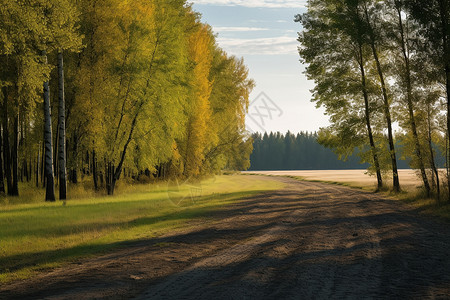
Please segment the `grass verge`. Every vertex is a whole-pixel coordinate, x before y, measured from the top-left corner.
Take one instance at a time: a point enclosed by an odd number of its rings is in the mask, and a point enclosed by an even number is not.
[[[178,228],[184,228],[197,222],[210,222],[209,215],[222,207],[236,202],[246,197],[283,187],[282,183],[255,177],[236,175],[218,177],[193,184],[188,183],[151,185],[141,185],[127,188],[113,198],[105,196],[80,198],[64,202],[46,203],[26,203],[27,199],[18,199],[15,204],[8,201],[0,205],[0,283],[5,283],[20,279],[29,278],[38,272],[47,270],[78,259],[108,251],[132,241],[156,237]]]

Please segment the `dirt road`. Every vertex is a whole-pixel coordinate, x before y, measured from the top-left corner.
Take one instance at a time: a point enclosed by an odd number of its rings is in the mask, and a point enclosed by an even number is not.
[[[448,224],[437,223],[419,215],[412,209],[397,202],[383,199],[376,195],[348,188],[312,182],[301,182],[285,178],[277,178],[287,183],[287,188],[247,199],[223,209],[212,217],[217,221],[207,225],[198,224],[188,229],[155,239],[126,244],[120,251],[70,265],[34,279],[0,288],[0,298],[93,299],[109,298],[166,299],[310,299],[431,298],[450,298],[450,232]]]

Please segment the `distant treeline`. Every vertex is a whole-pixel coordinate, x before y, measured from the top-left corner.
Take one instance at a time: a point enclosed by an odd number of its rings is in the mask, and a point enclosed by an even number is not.
[[[253,152],[250,157],[251,166],[249,170],[326,170],[349,169],[368,169],[369,163],[361,163],[361,159],[357,154],[357,150],[345,160],[340,160],[338,156],[330,149],[319,144],[317,140],[318,136],[317,133],[300,132],[296,135],[288,131],[285,135],[278,132],[274,133],[272,132],[263,134],[259,133],[253,134]],[[409,162],[405,160],[399,160],[398,164],[400,168],[404,169],[409,168]]]

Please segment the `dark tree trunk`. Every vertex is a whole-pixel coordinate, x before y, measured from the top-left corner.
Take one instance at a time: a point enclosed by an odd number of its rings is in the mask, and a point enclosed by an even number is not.
[[[112,167],[111,174],[112,172],[110,188],[108,191],[108,195],[113,195],[114,193],[115,186],[117,181],[120,177],[122,170],[123,164],[125,159],[128,146],[132,139],[133,134],[137,121],[140,111],[143,105],[143,103],[141,103],[139,107],[138,106],[137,111],[134,116],[131,126],[128,138],[124,146],[122,151],[120,160],[118,165],[117,168]]]
[[[400,192],[400,186],[398,172],[396,154],[393,135],[392,124],[389,101],[383,72],[376,47],[376,40],[374,34],[373,29],[371,25],[369,16],[367,8],[365,8],[365,13],[367,25],[369,26],[370,44],[375,62],[381,86],[382,94],[383,98],[383,102],[384,113],[386,120],[388,132],[388,140],[391,159],[393,175],[393,188],[395,192]]]
[[[54,171],[53,161],[52,136],[51,111],[50,103],[50,99],[49,82],[45,80],[44,85],[44,132],[45,154],[45,166],[46,188],[46,192],[45,201],[55,201]],[[46,52],[44,50],[43,55],[45,59],[45,62],[47,62]]]
[[[65,125],[65,108],[64,85],[64,78],[63,59],[63,55],[60,51],[58,54],[58,73],[59,91],[58,126],[58,146],[59,176],[59,182],[60,200],[64,200],[67,198],[66,194],[67,190],[66,159],[66,148]]]
[[[432,119],[430,104],[428,104],[427,115],[428,135],[427,139],[428,141],[428,145],[430,153],[430,164],[432,168],[434,174],[436,178],[437,198],[437,202],[440,203],[440,186],[439,173],[436,167],[434,156],[434,152],[432,144],[432,136],[431,117]]]
[[[58,147],[59,141],[58,143],[59,129],[59,124],[57,124],[56,128],[56,132],[54,140],[53,149],[53,163],[55,175],[54,181],[56,186],[57,185],[58,185],[59,176],[58,175],[57,177],[59,168],[58,153]]]
[[[19,196],[19,190],[18,185],[19,177],[18,170],[19,172],[18,155],[19,133],[19,115],[18,110],[14,117],[13,132],[14,136],[13,137],[13,148],[11,153],[12,167],[13,180],[12,183],[12,190],[10,194],[10,195],[15,196]]]
[[[7,87],[3,87],[3,101],[4,99],[3,108],[3,157],[4,169],[7,186],[7,195],[11,195],[13,189],[11,169],[11,153],[9,141],[8,118],[8,98]]]
[[[36,187],[39,187],[39,180],[40,168],[41,148],[41,143],[39,142],[38,152],[36,160],[36,179]]]
[[[378,157],[378,152],[374,140],[373,135],[370,118],[369,100],[366,83],[366,78],[364,65],[363,56],[362,46],[363,45],[359,44],[359,63],[361,74],[361,78],[362,88],[365,106],[365,117],[369,140],[370,145],[374,164],[376,170],[377,182],[377,189],[380,190],[383,185],[381,171],[379,162]]]
[[[410,62],[409,57],[407,51],[403,25],[401,13],[401,3],[398,1],[396,1],[396,8],[398,16],[399,22],[399,27],[401,38],[401,48],[403,56],[405,67],[406,82],[407,94],[407,99],[409,116],[411,129],[415,145],[415,153],[417,157],[421,174],[422,179],[428,198],[430,195],[431,190],[425,170],[424,160],[422,154],[420,143],[417,131],[416,122],[414,114],[414,106],[413,102],[411,77]]]
[[[45,189],[45,177],[46,177],[44,165],[45,157],[45,143],[42,143],[42,147],[41,150],[42,150],[40,154],[40,169],[41,183]]]
[[[97,191],[98,189],[98,179],[97,168],[96,153],[94,149],[92,152],[92,170],[94,185],[95,190]]]
[[[73,138],[72,154],[73,160],[73,166],[71,170],[71,182],[75,184],[79,183],[78,182],[78,171],[77,173],[78,167],[78,161],[77,157],[78,147],[78,137],[76,132],[75,131]]]

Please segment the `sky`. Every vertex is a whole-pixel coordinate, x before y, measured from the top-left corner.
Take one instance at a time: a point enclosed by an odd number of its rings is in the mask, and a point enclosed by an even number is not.
[[[249,77],[255,80],[256,86],[250,97],[251,103],[247,117],[247,128],[250,132],[279,131],[283,133],[290,131],[296,133],[302,131],[316,131],[320,128],[328,125],[328,119],[323,113],[323,109],[317,109],[314,103],[310,102],[313,82],[307,80],[297,50],[298,44],[297,39],[301,26],[293,21],[295,15],[306,11],[305,6],[306,0],[192,0],[194,9],[202,14],[202,21],[212,26],[214,31],[217,35],[218,44],[229,54],[244,58],[245,63],[249,69]]]

